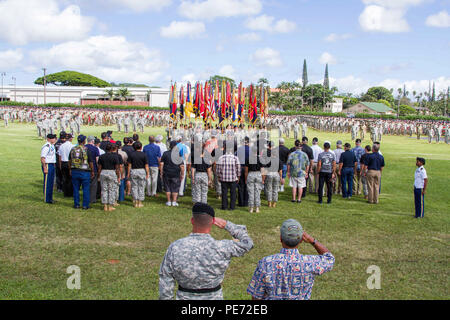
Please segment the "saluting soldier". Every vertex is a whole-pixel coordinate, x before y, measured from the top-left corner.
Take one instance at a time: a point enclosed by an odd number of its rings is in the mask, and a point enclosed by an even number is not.
[[[177,300],[223,300],[223,294],[221,284],[232,257],[239,257],[250,251],[253,247],[253,242],[249,235],[245,226],[241,225],[236,225],[231,222],[215,217],[214,209],[206,204],[198,203],[193,206],[191,222],[193,226],[192,233],[187,237],[177,240],[170,245],[161,264],[159,272],[159,299],[164,300],[173,300],[175,283],[178,283]],[[216,240],[210,236],[210,232],[213,225],[228,231],[235,240]]]
[[[44,178],[43,192],[44,196],[44,201],[49,204],[53,204],[53,191],[55,176],[56,152],[54,144],[56,143],[57,136],[52,134],[47,134],[47,143],[42,146],[41,151],[41,165]]]

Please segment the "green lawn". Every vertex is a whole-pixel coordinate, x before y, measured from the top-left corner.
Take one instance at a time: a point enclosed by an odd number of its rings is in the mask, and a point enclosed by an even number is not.
[[[381,149],[386,159],[386,166],[382,180],[382,192],[379,205],[369,205],[359,196],[349,201],[335,196],[331,206],[316,204],[317,197],[310,194],[301,205],[290,203],[290,187],[282,195],[277,209],[269,209],[265,201],[260,215],[240,209],[232,213],[221,211],[218,200],[210,198],[210,202],[216,210],[216,215],[247,227],[255,245],[254,249],[244,257],[233,260],[223,282],[225,299],[249,299],[246,289],[259,259],[279,251],[279,227],[285,219],[294,218],[301,222],[305,230],[326,245],[336,257],[336,264],[332,271],[316,279],[311,299],[449,299],[450,217],[450,145],[430,143],[425,140],[384,136]],[[13,124],[8,128],[0,127],[0,299],[158,299],[158,269],[165,252],[170,242],[190,234],[190,191],[180,202],[180,208],[166,208],[164,197],[154,200],[146,200],[144,209],[134,209],[129,198],[113,213],[103,213],[101,204],[96,204],[89,212],[74,210],[72,201],[55,192],[56,205],[51,206],[44,203],[42,193],[42,176],[39,159],[42,140],[37,138],[35,126]],[[429,186],[425,204],[425,219],[414,220],[413,182],[416,156],[426,157]],[[381,290],[368,290],[366,286],[367,275],[366,270],[371,264],[381,267]],[[81,268],[81,290],[68,290],[66,268],[74,264]],[[334,144],[337,140],[350,141],[350,135],[320,133],[309,130],[308,137],[318,136],[322,143],[326,138]],[[98,135],[107,128],[87,127],[82,130],[85,135]],[[226,231],[214,229],[212,234],[216,239],[231,238]],[[316,254],[310,245],[301,244],[300,251],[306,254]],[[146,141],[149,134],[162,133],[163,129],[147,130],[142,140]],[[108,263],[110,259],[120,260],[114,264]],[[293,146],[292,138],[287,144]]]

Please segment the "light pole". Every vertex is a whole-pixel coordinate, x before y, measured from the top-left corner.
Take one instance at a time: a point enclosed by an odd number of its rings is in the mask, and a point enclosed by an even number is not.
[[[6,77],[6,73],[5,72],[1,72],[1,99],[2,103],[4,99],[3,93],[4,95],[3,86],[3,80],[5,75]]]
[[[44,81],[43,79],[44,83],[43,81],[44,85],[44,106],[46,103],[46,68],[41,69],[44,71]]]
[[[12,77],[12,79],[14,83],[14,100],[16,103],[16,78],[14,77]]]

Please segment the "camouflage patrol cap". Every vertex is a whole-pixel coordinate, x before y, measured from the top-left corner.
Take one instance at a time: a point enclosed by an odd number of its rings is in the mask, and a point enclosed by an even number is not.
[[[196,203],[193,208],[192,211],[193,215],[198,214],[205,214],[209,215],[214,218],[215,217],[215,213],[214,209],[210,206],[206,204],[202,203]]]
[[[289,219],[289,220],[284,221],[280,229],[281,237],[284,243],[285,243],[291,246],[296,246],[302,240],[303,234],[303,229],[301,225],[297,220],[293,219]]]

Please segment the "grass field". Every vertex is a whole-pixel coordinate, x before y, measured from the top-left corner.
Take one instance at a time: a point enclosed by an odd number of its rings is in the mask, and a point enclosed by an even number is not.
[[[386,160],[386,167],[382,179],[382,192],[379,205],[368,205],[360,195],[349,201],[335,196],[332,205],[318,205],[316,195],[310,195],[299,205],[290,203],[290,187],[282,194],[277,209],[269,209],[265,201],[260,215],[241,209],[231,212],[219,210],[219,202],[211,196],[210,202],[216,210],[216,215],[236,223],[246,225],[256,246],[245,257],[233,259],[223,284],[225,299],[249,299],[246,290],[259,258],[279,252],[279,227],[285,219],[294,218],[301,222],[305,230],[326,245],[336,257],[336,264],[332,271],[316,279],[311,299],[449,299],[450,225],[450,145],[430,143],[425,140],[384,136],[381,149]],[[39,158],[43,140],[36,137],[35,126],[14,124],[8,128],[0,127],[0,299],[158,299],[158,270],[166,249],[172,241],[188,235],[191,231],[190,218],[191,202],[190,191],[181,199],[179,208],[166,208],[164,197],[154,200],[146,200],[144,209],[134,209],[129,198],[113,213],[103,213],[101,204],[96,203],[90,211],[73,210],[73,201],[55,192],[56,205],[45,205],[42,194],[42,175]],[[425,219],[414,220],[413,182],[416,156],[426,157],[429,186],[425,201]],[[365,284],[369,275],[365,271],[371,264],[381,267],[381,290],[369,290]],[[66,268],[74,264],[81,268],[81,290],[68,290]],[[318,136],[322,143],[327,138],[334,145],[337,140],[350,141],[350,135],[320,133],[309,130],[308,137]],[[98,135],[107,128],[83,128],[84,135]],[[217,239],[231,238],[227,232],[216,228],[211,234]],[[316,254],[310,245],[302,244],[299,251],[306,254]],[[147,129],[141,141],[146,141],[149,135],[164,131]],[[291,138],[286,145],[294,145]],[[111,258],[119,261],[112,265]],[[114,135],[115,140],[124,137]]]

